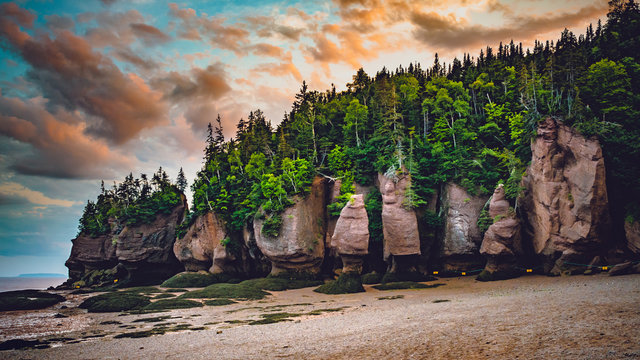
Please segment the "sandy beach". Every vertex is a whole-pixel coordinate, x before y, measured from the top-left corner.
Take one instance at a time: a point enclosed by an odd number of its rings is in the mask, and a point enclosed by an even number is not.
[[[382,291],[367,287],[365,293],[346,295],[326,295],[313,292],[313,288],[275,292],[264,300],[140,315],[90,314],[72,307],[88,295],[77,296],[55,308],[33,312],[8,312],[0,315],[0,341],[16,338],[53,340],[50,348],[1,351],[0,358],[6,359],[255,359],[260,358],[323,359],[387,359],[615,359],[640,358],[640,275],[613,277],[601,274],[592,276],[557,277],[531,276],[491,283],[476,282],[472,277],[435,280],[446,285],[431,289]],[[192,329],[140,338],[113,338],[119,334],[148,330],[160,325],[165,327],[179,325]],[[287,321],[261,325],[248,325],[266,314],[286,313],[291,316]],[[57,313],[65,314],[66,318],[54,318]],[[150,319],[156,322],[144,322],[139,319]]]

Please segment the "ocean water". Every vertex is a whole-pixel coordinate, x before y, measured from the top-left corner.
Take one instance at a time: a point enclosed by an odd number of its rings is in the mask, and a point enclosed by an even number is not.
[[[67,279],[62,277],[0,277],[0,292],[16,290],[32,289],[41,290],[46,289],[51,286],[57,286],[63,283]]]

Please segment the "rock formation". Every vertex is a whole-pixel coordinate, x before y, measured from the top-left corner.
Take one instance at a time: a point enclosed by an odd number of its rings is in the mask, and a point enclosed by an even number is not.
[[[624,227],[627,243],[627,248],[636,254],[640,254],[640,221],[625,221]]]
[[[282,223],[278,236],[272,236],[262,233],[262,228],[265,220],[259,213],[254,220],[254,232],[257,245],[261,251],[272,263],[271,274],[276,275],[282,272],[286,272],[315,274],[319,273],[325,250],[324,238],[325,232],[324,226],[325,204],[325,183],[324,179],[317,177],[312,182],[310,194],[305,198],[296,197],[294,200],[295,204],[289,207],[281,214]]]
[[[341,256],[343,265],[343,273],[351,272],[359,274],[362,270],[363,257],[368,254],[369,237],[368,224],[368,218],[364,203],[364,195],[360,194],[358,195],[352,195],[350,200],[342,210],[340,216],[337,221],[331,241],[333,245],[337,248],[337,252]]]
[[[482,242],[482,236],[477,224],[479,215],[487,201],[487,197],[483,197],[473,196],[469,194],[461,187],[453,183],[448,183],[445,188],[443,199],[443,204],[445,211],[445,223],[441,256],[444,270],[458,271],[467,270],[471,267],[481,266],[483,262],[478,250]]]
[[[525,191],[521,200],[522,211],[525,215],[525,232],[533,247],[534,252],[539,256],[545,265],[545,270],[557,274],[572,267],[569,263],[587,263],[602,250],[607,241],[609,218],[604,162],[600,145],[596,139],[586,139],[569,127],[558,123],[552,117],[548,117],[539,124],[536,138],[532,145],[532,161],[522,181]]]
[[[209,270],[213,265],[214,251],[218,244],[222,242],[225,237],[224,225],[215,213],[210,212],[197,217],[193,224],[189,227],[185,235],[181,238],[176,240],[174,247],[174,252],[179,261],[184,265],[186,271],[190,271]]]
[[[81,233],[74,241],[70,257],[65,264],[69,269],[70,283],[81,281],[85,286],[97,285],[112,278],[121,282],[140,283],[149,283],[165,279],[182,270],[182,266],[174,254],[173,249],[175,238],[175,228],[182,220],[187,204],[183,195],[182,200],[169,214],[159,214],[153,222],[145,224],[128,225],[121,229],[114,220],[110,221],[112,230],[109,234],[93,238]]]
[[[410,177],[406,175],[402,175],[397,179],[391,179],[379,173],[378,177],[379,185],[382,196],[382,217],[384,241],[384,258],[386,262],[391,255],[396,256],[415,255],[420,255],[420,241],[418,229],[417,217],[415,211],[411,209],[407,209],[405,202],[405,193],[410,184]]]
[[[224,240],[228,237],[224,223],[216,213],[209,212],[203,215],[198,216],[182,238],[176,240],[174,247],[174,252],[179,261],[182,263],[187,271],[194,271],[207,270],[212,273],[222,273],[243,275],[248,271],[244,268],[247,264],[244,260],[246,250],[241,244],[233,248],[237,251],[232,251],[226,248],[223,244]]]
[[[498,278],[510,277],[510,274],[515,273],[514,268],[516,259],[516,255],[522,253],[522,247],[520,241],[520,222],[516,216],[515,211],[509,209],[509,203],[506,199],[503,185],[501,183],[495,190],[489,206],[489,214],[494,222],[486,231],[480,249],[480,254],[484,255],[488,259],[484,271]]]

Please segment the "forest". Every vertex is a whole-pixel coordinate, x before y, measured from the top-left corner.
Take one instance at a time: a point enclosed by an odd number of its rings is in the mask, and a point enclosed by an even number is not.
[[[282,221],[281,214],[297,195],[305,196],[315,175],[341,181],[340,198],[329,206],[330,216],[337,216],[355,189],[354,184],[371,185],[377,173],[390,175],[407,172],[412,179],[405,206],[409,208],[425,207],[434,191],[448,182],[456,182],[472,194],[491,194],[498,183],[505,184],[506,194],[516,208],[521,178],[531,158],[530,146],[538,122],[545,116],[552,116],[588,136],[597,137],[602,145],[605,160],[609,200],[616,238],[624,238],[622,222],[640,218],[640,63],[640,10],[634,0],[610,0],[606,22],[588,26],[583,35],[564,30],[557,41],[536,42],[531,50],[514,41],[481,50],[476,57],[468,53],[446,65],[438,58],[427,68],[416,62],[393,70],[385,68],[371,75],[359,68],[345,91],[337,91],[335,86],[323,92],[313,91],[303,82],[290,109],[275,127],[260,110],[252,110],[246,119],[239,119],[234,139],[224,139],[220,115],[208,126],[203,166],[191,186],[193,196],[191,208],[177,232],[180,238],[197,216],[213,211],[225,221],[229,236],[225,241],[232,246],[240,232],[258,216],[265,218],[263,233],[277,236]],[[130,175],[123,182],[101,192],[96,202],[88,201],[79,226],[80,232],[94,236],[110,232],[109,218],[116,218],[121,223],[151,222],[157,214],[166,212],[178,203],[187,184],[181,170],[175,185],[161,168],[149,181],[144,173],[139,180]],[[372,241],[381,241],[380,194],[375,190],[366,199]],[[422,220],[435,227],[440,226],[439,214],[426,212]]]

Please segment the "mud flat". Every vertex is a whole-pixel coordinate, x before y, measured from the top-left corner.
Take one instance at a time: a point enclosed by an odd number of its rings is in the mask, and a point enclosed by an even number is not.
[[[136,358],[179,359],[243,359],[258,358],[351,359],[355,358],[506,359],[634,359],[640,357],[640,275],[613,277],[601,274],[590,276],[557,277],[531,276],[490,283],[479,283],[471,277],[443,279],[428,283],[443,283],[447,285],[424,289],[383,291],[366,286],[366,293],[343,295],[326,295],[313,292],[313,288],[275,292],[264,300],[246,301],[220,306],[209,306],[148,314],[91,314],[69,310],[59,322],[49,320],[57,310],[41,310],[42,318],[57,328],[54,335],[28,321],[31,330],[20,326],[20,319],[38,312],[8,312],[0,315],[0,340],[16,339],[51,340],[41,349],[6,350],[0,352],[0,358],[77,359],[132,359]]]

